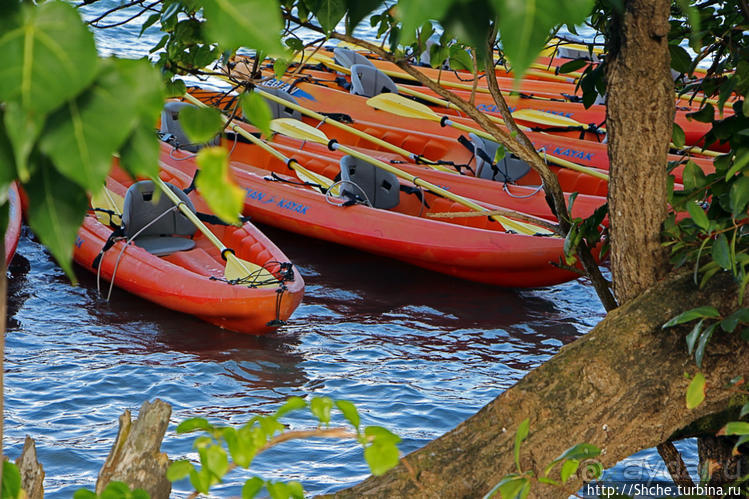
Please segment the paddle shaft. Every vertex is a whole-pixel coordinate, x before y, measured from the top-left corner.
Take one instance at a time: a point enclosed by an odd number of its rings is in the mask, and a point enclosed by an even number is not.
[[[255,136],[231,120],[228,126],[231,130],[245,138],[254,144],[260,147],[285,163],[291,168],[296,171],[299,175],[327,189],[334,183],[325,176],[320,175],[308,170],[301,165],[294,159],[290,159],[261,139]],[[189,93],[185,93],[185,99],[191,103],[201,107],[209,107]],[[221,114],[225,119],[229,119],[223,113]]]

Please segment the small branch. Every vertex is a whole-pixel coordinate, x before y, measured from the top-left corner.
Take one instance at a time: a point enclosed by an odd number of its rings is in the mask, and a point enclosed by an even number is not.
[[[667,441],[658,445],[657,450],[664,462],[675,484],[684,488],[694,488],[694,483],[689,474],[681,455],[674,445],[672,441]]]
[[[256,452],[259,454],[268,449],[283,442],[297,439],[320,438],[326,438],[353,439],[358,438],[356,434],[345,428],[320,428],[312,430],[302,430],[288,431],[278,435],[270,440]]]

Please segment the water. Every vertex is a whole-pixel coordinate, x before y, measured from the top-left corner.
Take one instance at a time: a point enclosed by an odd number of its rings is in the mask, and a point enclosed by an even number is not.
[[[116,289],[110,304],[99,298],[93,277],[79,267],[80,286],[74,287],[27,231],[10,270],[6,373],[5,451],[14,459],[20,452],[27,433],[37,440],[39,458],[46,470],[45,491],[49,498],[68,497],[79,487],[92,487],[117,433],[117,417],[127,408],[135,414],[143,401],[161,398],[173,406],[172,420],[162,448],[172,459],[195,458],[191,436],[176,437],[174,425],[188,417],[203,416],[219,424],[241,424],[253,414],[270,412],[290,396],[328,396],[355,402],[366,425],[384,425],[402,437],[401,451],[409,453],[456,426],[524,375],[598,322],[604,313],[591,287],[582,281],[531,291],[507,291],[455,280],[383,258],[264,228],[299,268],[307,284],[305,299],[287,327],[261,339],[225,332],[197,320],[158,307]],[[309,493],[331,492],[357,482],[369,475],[359,446],[350,441],[310,441],[288,443],[262,455],[253,465],[253,471],[267,478],[300,479]],[[136,40],[138,28],[125,26],[97,33],[102,51],[129,57],[142,56],[154,37]],[[608,472],[611,478],[623,477],[627,467],[658,468],[660,460],[653,450],[646,450]],[[246,473],[234,473],[226,485],[215,488],[216,496],[237,496]],[[287,420],[294,429],[314,427],[312,418],[299,416]],[[175,495],[186,496],[191,486],[185,481],[175,485]],[[684,446],[689,462],[694,462],[694,445]],[[661,465],[655,473],[665,478]]]

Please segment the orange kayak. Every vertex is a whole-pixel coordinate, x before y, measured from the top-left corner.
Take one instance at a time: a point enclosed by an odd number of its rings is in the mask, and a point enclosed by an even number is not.
[[[223,243],[235,251],[237,257],[260,265],[272,274],[272,283],[247,285],[229,283],[224,278],[224,263],[218,250],[198,231],[192,238],[195,244],[192,249],[174,252],[165,256],[157,256],[135,244],[127,245],[120,239],[100,258],[98,269],[94,268],[93,263],[112,234],[113,228],[100,222],[95,214],[91,213],[85,217],[75,245],[74,258],[79,265],[109,281],[113,279],[116,286],[150,301],[179,312],[188,313],[219,327],[242,333],[261,334],[274,330],[285,322],[301,301],[304,288],[303,279],[287,258],[272,242],[249,222],[240,227],[206,224]],[[107,182],[108,189],[117,196],[125,196],[128,185],[132,182],[122,170],[114,168]],[[190,184],[190,177],[166,165],[162,165],[161,179],[182,188]],[[189,197],[199,212],[205,208],[201,199],[193,194]],[[191,160],[184,160],[183,164],[195,165]]]
[[[563,239],[505,232],[501,224],[483,216],[460,218],[433,218],[428,215],[464,213],[468,209],[452,201],[424,192],[422,197],[416,194],[401,193],[392,209],[381,209],[358,203],[347,205],[345,200],[329,194],[325,195],[291,175],[286,164],[268,163],[270,170],[232,160],[231,169],[238,184],[246,190],[245,213],[251,215],[253,220],[292,232],[344,245],[402,261],[424,268],[459,278],[498,286],[524,288],[551,285],[578,278],[578,274],[553,266],[563,254]],[[178,159],[184,153],[165,144],[165,163],[190,175],[194,172],[194,163]],[[494,207],[486,204],[487,210]]]
[[[5,264],[6,268],[11,261],[14,255],[19,241],[22,223],[22,216],[21,201],[18,189],[15,183],[9,186],[8,197],[9,206],[8,223],[4,237],[5,259]]]

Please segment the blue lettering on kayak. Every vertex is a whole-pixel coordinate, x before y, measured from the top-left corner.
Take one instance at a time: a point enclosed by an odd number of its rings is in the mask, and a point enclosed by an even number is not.
[[[295,97],[316,101],[316,99],[310,94],[297,87],[293,87],[290,83],[285,82],[275,79],[274,79],[263,82],[262,86],[281,90],[287,92],[291,95]]]
[[[568,112],[552,110],[540,110],[543,112],[555,115],[571,118],[575,114],[572,112]]]
[[[305,216],[309,207],[303,204],[284,199],[276,201],[274,195],[267,195],[266,193],[249,188],[245,188],[247,198],[257,201],[262,204],[273,204],[279,207]]]
[[[561,147],[556,147],[551,153],[552,155],[565,156],[578,159],[582,159],[586,161],[592,161],[592,159],[595,154],[591,152],[579,151],[574,149]]]
[[[85,242],[84,239],[79,236],[76,236],[75,246],[80,249],[84,243]]]

